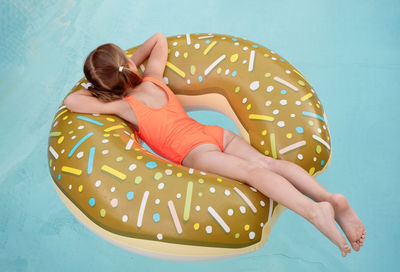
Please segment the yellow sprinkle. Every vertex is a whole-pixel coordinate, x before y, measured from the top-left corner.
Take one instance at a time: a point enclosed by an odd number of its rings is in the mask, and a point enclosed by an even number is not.
[[[271,133],[270,136],[271,150],[273,158],[277,158],[276,148],[275,141],[275,134],[273,133]]]
[[[81,185],[78,187],[78,191],[81,192],[83,191],[83,185]]]
[[[311,106],[312,106],[312,103],[311,102],[307,103]]]
[[[67,133],[69,134],[73,134],[75,132],[72,130]]]
[[[199,197],[202,197],[203,195],[202,191],[201,193],[200,191],[198,194]]]
[[[115,125],[117,126],[112,126],[105,129],[103,130],[106,132],[110,132],[110,131],[122,128],[124,127],[121,125]]]
[[[120,156],[116,158],[116,161],[119,162],[123,160],[123,158],[124,157]]]
[[[292,133],[287,133],[286,136],[289,140],[290,139],[292,138]]]
[[[175,72],[180,76],[183,78],[185,78],[185,73],[180,69],[176,66],[168,61],[166,62],[166,66]]]
[[[81,175],[82,171],[80,169],[64,166],[62,166],[61,171],[63,172],[70,173],[76,175]]]
[[[236,62],[238,59],[238,54],[234,54],[230,57],[230,61],[232,62]]]
[[[250,227],[247,223],[244,227],[244,230],[247,231],[248,231]]]
[[[198,224],[200,223],[195,223],[193,226],[195,230],[198,230],[200,225]]]
[[[264,130],[260,133],[265,136],[267,134],[267,130]]]
[[[217,69],[217,74],[220,74],[222,70],[219,66]]]
[[[178,176],[176,177],[182,177],[183,174],[180,172],[179,171],[176,175]]]
[[[250,110],[251,108],[251,104],[248,104],[246,108],[248,109],[246,110]]]
[[[311,120],[309,120],[308,123],[311,127],[312,126],[314,125],[314,122]]]
[[[320,106],[317,102],[316,107],[319,108],[320,108]]]
[[[269,57],[269,54],[265,53],[264,56],[265,57]]]
[[[238,233],[236,233],[235,236],[236,239],[240,237],[240,234]]]
[[[52,165],[52,159],[50,159],[49,164],[50,168]]]
[[[137,176],[135,179],[134,183],[136,184],[140,184],[142,182],[143,178],[141,176]]]
[[[295,69],[293,69],[293,71],[303,78],[305,80],[304,76],[299,72]]]
[[[64,136],[60,136],[62,137],[59,137],[57,142],[59,143],[57,144],[61,144],[63,142],[64,138]]]
[[[106,210],[105,209],[101,209],[100,211],[100,215],[101,217],[105,217],[106,213]]]
[[[69,110],[66,110],[68,109],[65,110],[61,112],[55,117],[53,121],[54,121],[60,116]]]
[[[168,54],[170,54],[171,49],[169,47],[168,50]]]
[[[222,40],[225,40],[227,38],[225,37],[221,37]]]
[[[195,73],[196,69],[194,65],[191,65],[190,70],[190,72],[193,76]]]
[[[221,178],[217,178],[217,181],[222,182],[222,179]]]
[[[109,137],[111,135],[109,133],[105,133],[104,136],[105,137]]]
[[[215,41],[213,41],[203,52],[204,55],[207,55],[210,50],[215,46],[217,42]]]
[[[314,95],[312,93],[308,93],[302,97],[301,98],[302,101],[304,101],[312,97]]]
[[[237,86],[235,89],[235,93],[238,93],[240,90],[240,86]]]
[[[249,119],[263,120],[266,121],[274,121],[274,117],[269,116],[265,115],[251,114],[249,115]]]
[[[305,85],[304,81],[300,80],[298,80],[298,84],[301,86],[305,86]]]
[[[134,55],[132,54],[127,54],[127,57],[130,58]]]
[[[143,159],[143,156],[142,155],[138,155],[136,158],[139,160]]]
[[[315,168],[313,167],[309,169],[309,174],[312,175],[314,174],[315,170]]]
[[[264,76],[266,77],[270,77],[271,75],[271,73],[265,73]]]
[[[188,57],[188,53],[186,52],[185,51],[183,55],[185,59],[186,58]]]
[[[269,151],[267,150],[265,150],[264,153],[265,155],[269,155]]]
[[[122,180],[125,180],[126,179],[126,175],[121,172],[114,169],[106,165],[102,165],[101,170],[102,170]]]
[[[198,181],[201,185],[202,184],[204,183],[204,179],[200,178],[199,177]]]
[[[63,117],[62,120],[66,120],[69,116],[67,115]]]
[[[108,117],[105,119],[111,122],[112,122],[116,121],[112,118],[110,117]]]
[[[124,122],[121,122],[126,128],[127,126],[128,125]]]
[[[119,134],[113,134],[114,137],[119,137]]]
[[[317,145],[316,148],[316,153],[319,154],[321,153],[322,149],[320,145]]]

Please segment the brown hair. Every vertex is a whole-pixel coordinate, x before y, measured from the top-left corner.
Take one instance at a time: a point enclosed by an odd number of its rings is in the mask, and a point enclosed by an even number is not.
[[[107,43],[98,47],[89,54],[84,64],[84,73],[87,80],[93,85],[87,88],[93,96],[104,102],[109,102],[120,99],[124,96],[127,89],[132,88],[139,84],[142,80],[141,76],[128,68],[128,59],[124,51],[116,45],[112,43]],[[120,65],[124,67],[120,73],[119,69]]]

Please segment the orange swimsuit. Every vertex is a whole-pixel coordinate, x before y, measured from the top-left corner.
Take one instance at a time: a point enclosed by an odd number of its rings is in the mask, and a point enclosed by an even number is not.
[[[132,96],[127,96],[123,98],[129,103],[137,118],[139,132],[132,125],[132,128],[137,134],[153,151],[161,156],[174,162],[180,164],[186,155],[195,147],[204,143],[211,143],[217,145],[223,152],[223,144],[224,128],[214,125],[205,125],[198,122],[194,119],[188,116],[176,96],[168,86],[156,78],[145,76],[142,81],[150,81],[162,88],[166,93],[168,97],[168,101],[166,105],[161,108],[157,109],[149,107]]]

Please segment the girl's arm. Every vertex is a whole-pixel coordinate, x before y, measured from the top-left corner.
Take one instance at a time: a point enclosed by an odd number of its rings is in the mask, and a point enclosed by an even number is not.
[[[155,46],[160,40],[165,39],[165,35],[160,32],[155,34],[147,40],[136,50],[134,54],[130,59],[134,62],[136,66],[138,66],[143,63],[146,58],[148,57]]]
[[[69,95],[64,99],[64,103],[67,108],[73,112],[86,113],[112,114],[118,114],[118,105],[120,105],[119,101],[103,102],[92,96],[90,92],[87,90],[82,89],[75,92]]]

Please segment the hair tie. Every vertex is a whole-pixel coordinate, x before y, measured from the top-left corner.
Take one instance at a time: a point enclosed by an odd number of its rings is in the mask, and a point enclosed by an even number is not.
[[[119,66],[119,72],[123,72],[122,71],[124,67],[122,66],[123,65]]]

